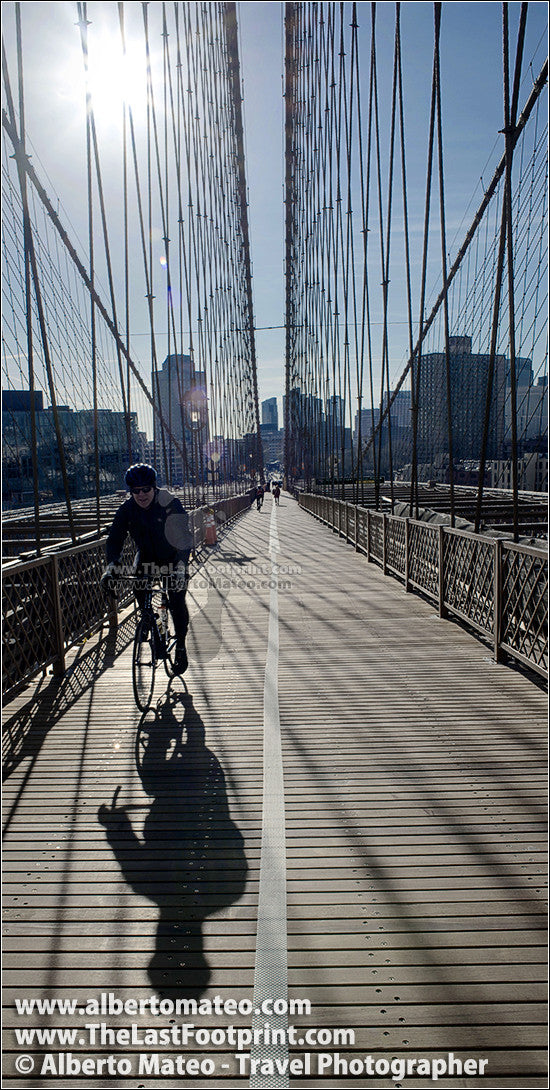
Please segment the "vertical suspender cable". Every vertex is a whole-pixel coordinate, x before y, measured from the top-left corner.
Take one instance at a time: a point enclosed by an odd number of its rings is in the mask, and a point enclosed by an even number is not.
[[[440,61],[440,41],[441,3],[436,3],[434,7],[435,23],[434,68],[434,79],[436,92],[439,180],[441,248],[442,254],[442,281],[445,286],[447,279],[446,232],[442,127],[441,108]],[[444,324],[447,425],[449,469],[450,503],[450,512],[451,526],[455,526],[454,493],[454,466],[451,375],[448,298],[448,291],[444,293]]]
[[[27,205],[27,179],[25,171],[21,168],[19,159],[16,158],[20,186],[22,195],[25,284],[25,299],[30,410],[30,441],[33,479],[33,497],[35,536],[37,555],[41,553],[41,539],[39,501],[39,480],[36,417],[33,334],[29,241],[28,234],[31,230],[30,219],[25,213]],[[16,3],[16,22],[18,69],[20,134],[22,154],[25,155],[25,118],[22,55],[22,40],[20,3]],[[6,65],[6,86],[9,87]],[[12,115],[15,121],[15,114],[12,108]]]
[[[154,313],[153,262],[152,176],[151,153],[151,134],[153,103],[153,90],[148,29],[147,2],[141,4],[145,37],[147,84],[147,197],[149,246],[146,246],[142,223],[142,246],[146,279],[150,332],[152,380],[152,395],[157,401],[161,421],[160,434],[165,481],[170,482],[170,467],[171,461],[167,447],[167,430],[170,442],[171,437],[170,424],[166,430],[164,418],[165,409],[162,405],[156,348]],[[137,161],[136,163],[136,181],[137,179]],[[135,140],[134,142],[134,158],[135,156]]]
[[[354,279],[354,319],[357,393],[357,455],[354,466],[355,482],[355,503],[359,505],[361,492],[361,501],[364,497],[364,485],[362,468],[361,445],[361,426],[364,352],[364,315],[362,315],[361,332],[360,341],[358,334],[358,322],[356,292]],[[360,84],[359,76],[357,4],[354,0],[352,7],[352,37],[350,66],[352,85],[356,87],[357,131],[362,226],[363,246],[366,239],[364,201],[364,184],[362,146]],[[363,263],[363,283],[366,277],[366,262]],[[350,115],[353,108],[350,102]]]
[[[391,502],[391,509],[393,514],[394,505],[393,458],[390,401],[391,392],[390,386],[388,327],[388,308],[389,300],[391,224],[393,196],[393,177],[398,77],[398,23],[396,18],[394,53],[390,142],[386,240],[385,262],[383,254],[383,338],[382,369],[385,370],[388,405],[387,411],[388,429],[388,450]],[[380,436],[382,436],[382,427],[380,427]],[[382,403],[380,415],[382,418]]]
[[[291,320],[292,300],[291,280],[293,271],[292,250],[292,219],[294,204],[292,159],[292,126],[294,114],[294,57],[292,37],[294,25],[294,3],[286,2],[285,6],[284,21],[285,43],[285,82],[284,87],[285,109],[285,304],[285,388],[284,411],[284,455],[286,479],[285,486],[290,482],[293,459],[290,428],[290,378],[291,356],[291,336],[292,324]]]
[[[128,201],[128,135],[127,131],[128,115],[128,106],[125,94],[122,109],[122,174],[123,196],[124,278],[124,300],[126,347],[128,356],[130,349],[130,314],[129,291],[129,224]],[[119,1],[118,6],[119,20],[124,66],[126,57],[126,47],[124,17],[124,4]],[[129,360],[127,358],[126,372],[127,419],[131,420],[132,399],[131,394],[131,373]],[[135,459],[130,436],[128,447],[128,463],[131,464]]]
[[[93,212],[93,192],[91,142],[92,108],[89,80],[88,47],[87,40],[87,3],[79,4],[78,9],[85,74],[86,93],[86,157],[87,179],[89,260],[89,270],[90,282],[93,288],[95,284]],[[94,463],[96,519],[96,528],[99,535],[101,525],[100,514],[100,470],[98,410],[97,367],[96,310],[95,298],[92,290],[90,294],[90,321],[93,411]]]
[[[427,270],[430,213],[436,104],[435,78],[432,78],[432,87],[428,146],[428,156],[425,205],[423,251],[420,299],[419,330],[419,337],[414,355],[411,359],[411,391],[413,434],[412,453],[410,511],[411,518],[414,512],[418,518],[418,434],[422,361],[422,344],[425,333],[424,316]]]
[[[521,9],[512,101],[510,105],[509,77],[508,11],[506,2],[503,6],[503,41],[504,119],[506,170],[505,203],[506,207],[508,288],[510,355],[511,442],[514,541],[519,540],[517,415],[517,386],[516,363],[515,325],[514,261],[512,211],[512,179],[513,133],[515,126],[527,12],[527,4],[523,3]]]
[[[385,254],[382,179],[378,93],[377,66],[374,9],[373,11],[372,49],[373,53],[373,88],[376,158],[380,252],[383,299],[383,330],[380,384],[380,401],[378,431],[378,464],[380,476],[382,463],[382,446],[383,430],[382,421],[384,413],[384,389],[387,384],[388,412],[388,453],[390,461],[390,477],[392,477],[391,454],[391,423],[389,415],[390,394],[389,379],[389,367],[387,353],[387,319],[388,297],[388,269]],[[392,131],[394,128],[395,106],[395,77],[394,80],[394,100],[392,114]],[[379,505],[379,483],[376,484],[375,491],[377,509]],[[390,175],[389,192],[391,198],[391,185],[392,165],[390,161]],[[393,481],[391,481],[392,495],[392,511],[393,509]],[[388,219],[388,238],[389,236],[389,217]],[[393,160],[393,147],[391,156]]]
[[[413,318],[411,280],[409,233],[408,212],[407,185],[405,145],[404,106],[402,79],[401,41],[400,18],[401,3],[396,3],[396,44],[398,60],[398,84],[399,106],[400,139],[401,153],[402,185],[405,257],[407,294],[407,308],[409,343],[409,359],[413,354]],[[411,414],[412,412],[412,388],[411,390]]]
[[[163,67],[163,101],[164,123],[164,200],[162,196],[162,183],[160,175],[160,162],[158,162],[159,181],[159,191],[163,216],[163,243],[165,248],[166,270],[166,325],[168,369],[168,424],[172,430],[172,358],[171,345],[172,323],[170,263],[168,227],[169,221],[168,147],[167,70],[168,36],[166,18],[165,3],[162,7]],[[171,446],[168,466],[169,472],[168,487],[172,487],[173,473],[175,466],[175,452]],[[176,355],[176,382],[178,378],[179,367]],[[155,140],[158,160],[158,150],[156,128],[155,124]],[[174,354],[176,346],[174,341]]]
[[[509,202],[511,198],[511,182],[512,158],[517,136],[515,121],[519,91],[519,82],[521,69],[525,28],[525,13],[522,7],[516,56],[513,101],[513,112],[510,116],[508,126],[505,118],[505,136],[508,142],[508,146],[505,156],[505,183],[496,271],[489,360],[486,393],[486,399],[480,457],[478,487],[475,517],[475,531],[479,532],[481,524],[482,508],[489,428],[492,404],[493,380],[497,347],[504,260],[504,254],[507,239]],[[506,72],[508,63],[507,58],[508,45],[506,4],[503,4],[503,65]],[[513,276],[512,258],[510,258],[509,274]],[[517,515],[514,524],[514,530],[517,530]]]
[[[379,508],[380,469],[377,454],[375,438],[375,426],[373,359],[367,268],[368,228],[368,217],[370,205],[370,179],[372,151],[372,140],[374,97],[375,28],[375,4],[371,3],[371,41],[369,91],[369,113],[367,163],[366,199],[365,212],[365,279],[364,284],[368,339],[369,369],[369,388],[371,403],[371,429],[370,444],[373,456],[374,490],[375,508]]]
[[[513,525],[514,541],[518,542],[518,482],[516,368],[514,287],[512,205],[512,140],[510,106],[508,4],[503,2],[502,9],[503,31],[503,85],[504,107],[504,126],[506,165],[506,178],[504,196],[504,212],[506,219],[509,329],[510,381],[511,439],[511,459],[513,502]]]
[[[27,240],[30,267],[37,309],[43,355],[46,371],[59,460],[71,539],[74,543],[76,539],[63,439],[57,404],[54,375],[52,365],[36,255],[30,220],[26,185],[21,192],[24,225],[24,229]],[[19,141],[17,139],[14,144],[16,161],[18,166],[19,176],[27,170],[26,156]],[[10,92],[7,97],[12,129],[16,131],[16,122],[13,102]],[[6,58],[3,50],[3,59],[5,78],[5,86],[9,89]],[[20,86],[23,86],[23,77],[21,73]]]
[[[79,5],[79,12],[83,13],[80,22],[82,47],[85,64],[88,90],[87,95],[87,126],[89,130],[89,139],[93,147],[98,194],[107,273],[114,327],[118,329],[118,323],[115,290],[110,250],[102,176],[92,98],[89,92],[88,67],[87,16],[86,11],[87,5]],[[123,412],[125,424],[127,449],[130,455],[132,446],[131,435],[131,424],[120,343],[117,338],[115,342]],[[95,301],[92,293],[94,332],[95,339]],[[90,235],[90,261],[93,256],[93,236]],[[91,178],[91,161],[90,164],[89,199],[92,203]],[[90,232],[92,229],[92,212],[90,203]],[[96,381],[97,379],[97,362],[96,364]],[[93,277],[90,278],[93,286]],[[97,488],[99,488],[99,475]]]
[[[255,338],[252,293],[252,282],[244,157],[244,140],[237,31],[235,1],[224,3],[229,87],[234,113],[238,179],[237,195],[238,199],[238,219],[243,245],[246,331],[250,355],[249,362],[252,372],[252,384],[253,410],[256,440],[255,461],[261,480],[263,476],[263,457],[260,427]]]

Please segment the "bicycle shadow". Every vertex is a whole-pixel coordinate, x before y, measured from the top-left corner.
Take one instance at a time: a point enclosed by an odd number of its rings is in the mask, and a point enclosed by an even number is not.
[[[147,968],[151,984],[159,995],[198,998],[206,989],[212,974],[204,950],[202,924],[206,918],[237,901],[245,891],[247,865],[242,834],[230,817],[224,772],[215,754],[206,747],[204,725],[188,692],[176,693],[170,689],[155,711],[142,716],[136,738],[136,766],[146,793],[154,797],[139,838],[132,825],[131,811],[144,809],[138,806],[117,807],[118,788],[111,807],[101,806],[97,814],[126,881],[136,894],[146,897],[159,906],[155,953]],[[183,718],[176,717],[177,706],[183,706]]]

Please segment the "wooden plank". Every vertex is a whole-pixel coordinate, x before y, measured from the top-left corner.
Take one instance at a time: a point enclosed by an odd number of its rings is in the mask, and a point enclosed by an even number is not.
[[[485,647],[458,627],[438,621],[432,606],[403,594],[399,586],[287,499],[277,513],[281,567],[287,566],[289,586],[279,589],[279,701],[282,731],[287,833],[289,995],[313,1004],[302,1025],[355,1027],[357,1057],[368,1051],[404,1056],[487,1052],[498,1086],[544,1086],[545,968],[543,884],[546,840],[544,828],[546,703],[541,689],[518,671],[494,665]],[[149,963],[180,988],[197,987],[196,952],[206,960],[210,980],[199,987],[205,997],[248,999],[252,996],[261,833],[263,693],[269,593],[256,575],[251,588],[219,582],[229,569],[269,563],[267,522],[253,511],[240,520],[210,556],[191,593],[189,700],[164,705],[144,778],[135,760],[140,717],[133,702],[129,664],[131,627],[119,638],[116,656],[98,636],[70,656],[71,671],[62,682],[37,681],[6,707],[5,975],[6,1074],[13,1081],[13,1029],[24,1023],[12,1008],[15,997],[87,997],[102,990],[138,997],[155,992]],[[117,796],[137,840],[108,838],[96,814]],[[159,920],[193,929],[186,953],[158,943]],[[175,774],[169,765],[185,710],[196,738]],[[193,1086],[248,1086],[248,1079],[220,1071],[215,1081],[193,1080]],[[445,1086],[491,1086],[491,1080],[452,1077]],[[168,1076],[139,1080],[148,1088],[182,1084]],[[323,1077],[323,1087],[348,1085],[350,1079]],[[42,1015],[25,1016],[25,1026],[42,1026]],[[48,1017],[48,1025],[62,1027],[66,1020],[58,1013]],[[425,1081],[407,1077],[405,1086],[425,1085]],[[301,1078],[292,1085],[320,1085]],[[125,1014],[111,1024],[128,1025]],[[55,1084],[74,1086],[60,1075]]]

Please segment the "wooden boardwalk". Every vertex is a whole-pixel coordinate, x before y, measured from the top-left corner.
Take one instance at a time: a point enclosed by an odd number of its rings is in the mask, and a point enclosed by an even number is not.
[[[198,569],[191,583],[190,667],[183,683],[158,676],[155,709],[142,718],[133,703],[130,666],[133,620],[124,619],[115,638],[100,634],[76,649],[64,680],[41,679],[5,707],[5,912],[4,963],[5,1085],[12,1087],[103,1085],[126,1087],[247,1087],[251,1080],[228,1028],[251,1030],[249,1007],[272,992],[310,1003],[310,1012],[288,1013],[288,1023],[299,1028],[288,1052],[294,1064],[309,1053],[310,1070],[251,1081],[252,1085],[324,1087],[544,1087],[546,1079],[543,903],[546,698],[540,687],[517,669],[493,664],[488,647],[413,596],[284,496],[274,516],[269,495],[261,513],[253,509],[238,520]],[[103,993],[122,1001],[152,998],[167,1012],[103,1012],[83,1005]],[[76,1000],[77,1013],[16,1013],[14,998]],[[75,1042],[18,1042],[14,1030],[76,1028]],[[80,1072],[59,1068],[58,1054],[130,1066]],[[426,1067],[390,1068],[391,1061],[446,1062],[454,1054],[452,1073],[425,1078]],[[182,1022],[219,1035],[219,1043],[180,1042],[177,1033]],[[252,1056],[285,1063],[284,1044],[252,1051]],[[213,1062],[216,1071],[177,1070],[178,1059]],[[177,999],[204,1003],[193,1017],[170,1010]],[[284,806],[286,848],[271,835]],[[277,713],[282,741],[282,792],[277,765]],[[256,952],[257,940],[277,952],[265,972],[266,950]],[[328,1031],[351,1031],[341,1044],[330,1042]],[[274,907],[286,895],[287,927]],[[275,559],[279,566],[277,592],[271,586]],[[133,1041],[123,1032],[134,1023]]]

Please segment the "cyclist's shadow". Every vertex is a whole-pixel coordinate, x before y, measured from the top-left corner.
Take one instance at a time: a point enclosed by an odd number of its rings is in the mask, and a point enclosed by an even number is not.
[[[110,807],[102,806],[97,813],[125,879],[135,892],[155,902],[160,910],[155,953],[148,967],[150,982],[159,994],[199,998],[209,983],[210,969],[204,953],[202,923],[209,915],[237,901],[244,893],[247,869],[242,835],[230,817],[223,770],[216,756],[205,745],[204,726],[189,693],[169,692],[156,710],[141,717],[136,740],[137,767],[145,791],[154,798],[139,838],[133,828],[129,812],[143,807],[117,807],[118,789]]]

